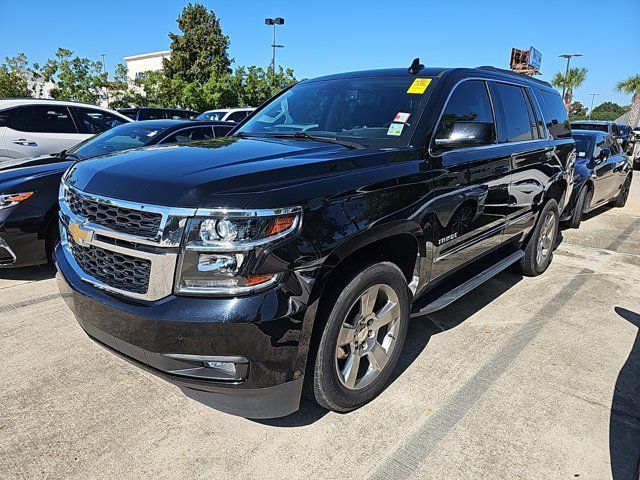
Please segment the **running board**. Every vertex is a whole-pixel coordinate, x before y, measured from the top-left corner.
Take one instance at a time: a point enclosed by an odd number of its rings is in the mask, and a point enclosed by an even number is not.
[[[437,311],[447,306],[468,293],[508,267],[522,258],[524,254],[523,250],[518,250],[494,265],[473,277],[464,283],[445,293],[417,311],[411,313],[410,317],[417,317]]]

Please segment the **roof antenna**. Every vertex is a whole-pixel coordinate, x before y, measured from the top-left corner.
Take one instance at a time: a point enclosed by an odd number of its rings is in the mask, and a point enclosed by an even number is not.
[[[418,74],[421,70],[425,68],[425,66],[424,65],[420,63],[420,59],[419,58],[415,58],[412,63],[408,70],[408,73],[412,75]]]

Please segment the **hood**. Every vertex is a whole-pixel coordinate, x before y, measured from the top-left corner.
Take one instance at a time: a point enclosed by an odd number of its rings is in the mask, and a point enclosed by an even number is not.
[[[63,159],[59,157],[49,155],[39,156],[40,157],[31,158],[11,159],[13,160],[0,161],[0,172],[16,168],[21,168],[35,166],[44,166],[53,164],[68,163]]]
[[[18,164],[11,168],[9,167],[5,168],[5,163],[0,164],[0,186],[19,184],[46,177],[53,175],[59,177],[74,163],[71,161],[58,161],[51,163],[34,164],[28,163]]]
[[[179,207],[242,207],[259,193],[337,175],[361,168],[370,168],[388,161],[389,152],[369,149],[353,150],[340,145],[307,140],[226,137],[205,142],[177,146],[157,146],[117,153],[77,163],[70,171],[67,183],[85,192],[134,202]]]

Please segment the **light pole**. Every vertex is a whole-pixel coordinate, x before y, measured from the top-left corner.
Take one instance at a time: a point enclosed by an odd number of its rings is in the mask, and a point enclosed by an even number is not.
[[[107,83],[108,81],[108,74],[106,70],[106,63],[105,59],[106,55],[105,53],[101,53],[102,61],[103,72],[107,74],[106,79]],[[106,82],[105,84],[105,93],[107,105],[108,108],[109,106],[109,95],[108,86]]]
[[[601,94],[597,93],[590,93],[589,95],[593,96],[592,97],[591,104],[588,115],[588,118],[590,121],[591,117],[595,96],[599,96]]]
[[[285,24],[284,19],[285,18],[278,17],[274,18],[265,18],[265,24],[273,27],[273,42],[271,46],[273,51],[272,56],[272,69],[274,81],[275,81],[276,65],[276,48],[284,48],[284,45],[280,45],[276,43],[276,26]]]
[[[573,57],[580,57],[584,55],[580,54],[561,54],[563,55],[559,55],[559,57],[568,59],[567,60],[565,75],[565,80],[568,75],[570,60]],[[564,102],[565,100],[565,94],[566,88],[563,86],[562,98]]]

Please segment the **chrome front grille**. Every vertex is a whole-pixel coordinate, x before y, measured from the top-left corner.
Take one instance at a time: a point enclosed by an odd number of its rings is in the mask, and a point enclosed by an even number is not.
[[[59,193],[61,242],[66,260],[80,278],[98,288],[125,296],[146,301],[156,301],[171,295],[179,249],[187,219],[196,214],[196,210],[135,203],[86,193],[67,185],[63,180]]]
[[[82,196],[70,189],[66,189],[65,194],[65,202],[73,214],[83,218],[91,222],[111,229],[116,231],[148,238],[155,238],[160,229],[162,221],[162,214],[139,210],[134,210],[114,205],[110,203],[92,200]]]
[[[151,261],[108,250],[91,245],[87,247],[80,246],[71,237],[67,238],[70,252],[77,263],[84,272],[107,285],[117,289],[138,294],[144,294],[148,292],[151,270]]]

